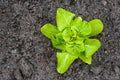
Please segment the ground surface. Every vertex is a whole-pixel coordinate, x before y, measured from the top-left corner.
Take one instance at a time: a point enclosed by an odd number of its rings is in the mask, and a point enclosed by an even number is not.
[[[34,0],[4,0],[0,0],[0,80],[120,80],[120,26],[120,0],[38,0],[40,1]],[[56,72],[56,59],[55,54],[56,50],[51,46],[50,40],[45,37],[39,32],[39,28],[46,23],[50,23],[55,24],[55,14],[58,7],[61,7],[71,11],[76,14],[80,16],[85,20],[90,20],[96,18],[98,18],[102,20],[104,24],[104,32],[96,37],[101,40],[102,44],[102,46],[99,50],[93,57],[93,63],[92,65],[88,65],[84,63],[83,64],[80,60],[76,60],[65,74],[61,75]]]

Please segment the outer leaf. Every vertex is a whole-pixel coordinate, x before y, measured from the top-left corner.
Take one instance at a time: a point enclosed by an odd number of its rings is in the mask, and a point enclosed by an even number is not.
[[[90,35],[90,36],[94,36],[102,32],[103,28],[103,23],[100,21],[102,20],[96,19],[92,20],[88,23],[91,25],[92,31]]]
[[[61,52],[57,52],[57,64],[58,62],[57,67],[57,71],[61,74],[62,74],[68,70],[68,69],[75,59],[79,58],[78,57],[70,55],[69,53],[65,52],[59,53]]]
[[[81,52],[79,58],[84,62],[88,64],[91,64],[92,62],[92,57],[91,56],[89,57],[85,57],[84,51],[82,54]]]
[[[69,27],[70,27],[70,24],[72,20],[75,15],[75,14],[72,13],[68,11],[61,8],[58,8],[56,16],[56,18],[57,22],[56,20],[59,31],[62,31],[64,28]]]
[[[56,48],[61,50],[65,50],[65,43],[66,45],[65,41],[64,41],[61,33],[59,33],[55,35],[54,38],[51,39],[52,43],[52,45]]]
[[[40,29],[43,34],[47,37],[51,39],[58,33],[59,33],[58,29],[56,29],[58,28],[51,24],[46,24]]]
[[[91,26],[88,22],[84,21],[83,21],[80,26],[81,27],[78,33],[79,36],[86,36],[90,34],[91,32]]]
[[[100,41],[97,39],[88,39],[86,40],[85,41],[85,55],[86,57],[90,57],[98,50],[101,45]]]
[[[88,64],[91,64],[92,62],[92,56],[98,49],[101,45],[100,41],[96,39],[87,39],[85,42],[85,51],[81,53],[80,54],[79,58],[84,62]]]

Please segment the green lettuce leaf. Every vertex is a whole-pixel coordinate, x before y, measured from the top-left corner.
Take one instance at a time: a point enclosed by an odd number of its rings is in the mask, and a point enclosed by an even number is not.
[[[45,24],[40,30],[42,33],[43,34],[50,39],[53,39],[56,34],[59,33],[58,29],[56,29],[58,28],[53,25],[48,23],[49,24]]]
[[[85,41],[85,51],[81,53],[80,52],[79,58],[84,62],[88,64],[91,64],[92,62],[92,55],[98,50],[101,45],[100,41],[96,39],[88,39],[86,40]]]
[[[71,29],[74,34],[73,37],[76,37],[78,32],[79,32],[82,21],[82,18],[80,17],[78,17],[74,19],[71,23]]]
[[[100,21],[102,20],[96,19],[92,20],[88,23],[91,25],[92,31],[90,35],[91,36],[95,36],[100,33],[102,32],[103,28],[103,23]]]
[[[77,36],[78,37],[72,37],[71,41],[70,41],[66,43],[73,44],[82,44],[85,39],[85,38]]]
[[[80,29],[78,33],[79,36],[86,36],[90,34],[91,32],[91,26],[88,22],[84,21],[82,23],[81,21],[79,28],[80,26]]]
[[[79,58],[78,57],[68,54],[70,53],[64,52],[57,52],[57,57],[56,55],[57,59],[57,71],[61,74],[62,74],[68,70],[68,69],[75,59]]]
[[[84,62],[88,64],[91,64],[92,62],[92,56],[88,57],[86,57],[84,52],[81,52],[79,56],[80,59]]]
[[[66,44],[66,50],[69,54],[77,56],[79,56],[81,51],[82,53],[85,49],[84,43],[80,43],[82,44]]]
[[[61,31],[65,28],[68,27],[70,27],[70,24],[75,15],[75,14],[72,13],[68,11],[61,8],[58,8],[57,11],[56,18],[57,26],[60,32]]]
[[[65,28],[62,33],[63,39],[67,42],[69,42],[71,40],[73,33],[70,28]]]
[[[81,27],[82,19],[81,17],[78,17],[74,19],[71,23],[71,30],[75,31],[74,30],[77,32],[79,32],[79,31]]]
[[[59,33],[55,35],[54,38],[51,39],[51,40],[53,47],[55,47],[56,48],[64,51],[65,50],[65,46],[66,44],[63,38],[61,33]]]
[[[90,34],[91,32],[91,25],[86,21],[82,21],[81,17],[78,17],[74,19],[71,24],[71,29],[74,33],[79,35],[80,36],[86,36]]]
[[[85,56],[88,57],[92,56],[99,48],[101,45],[100,41],[97,39],[88,39],[86,40],[85,41]]]

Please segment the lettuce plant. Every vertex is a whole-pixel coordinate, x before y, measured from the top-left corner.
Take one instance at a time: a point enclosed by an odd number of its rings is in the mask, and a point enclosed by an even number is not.
[[[81,17],[75,17],[75,14],[61,8],[59,8],[57,9],[56,18],[57,26],[55,26],[49,23],[44,25],[40,30],[45,36],[51,40],[53,47],[60,50],[60,51],[56,53],[57,61],[57,71],[61,74],[62,74],[67,71],[70,66],[74,61],[75,60],[79,58],[80,59],[84,62],[88,64],[91,64],[92,62],[92,57],[94,53],[98,50],[101,45],[100,41],[97,39],[91,39],[91,37],[95,36],[102,32],[103,28],[103,24],[102,24],[101,20],[97,19],[92,20],[88,22],[84,20],[83,21]]]

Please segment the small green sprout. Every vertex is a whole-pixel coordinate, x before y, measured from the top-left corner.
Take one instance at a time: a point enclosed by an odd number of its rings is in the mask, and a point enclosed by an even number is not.
[[[49,23],[44,25],[41,29],[40,29],[43,34],[51,40],[53,47],[60,50],[60,52],[57,52],[56,56],[57,58],[57,71],[61,74],[65,73],[68,69],[70,66],[74,61],[75,60],[79,58],[80,59],[84,62],[88,64],[91,64],[92,62],[92,57],[94,53],[98,50],[101,45],[100,41],[97,39],[91,39],[90,37],[96,36],[97,35],[102,32],[103,28],[103,24],[100,19],[95,19],[88,22],[81,19],[83,18],[74,16],[76,15],[68,11],[61,8],[58,8],[57,10],[56,17],[57,27]]]

